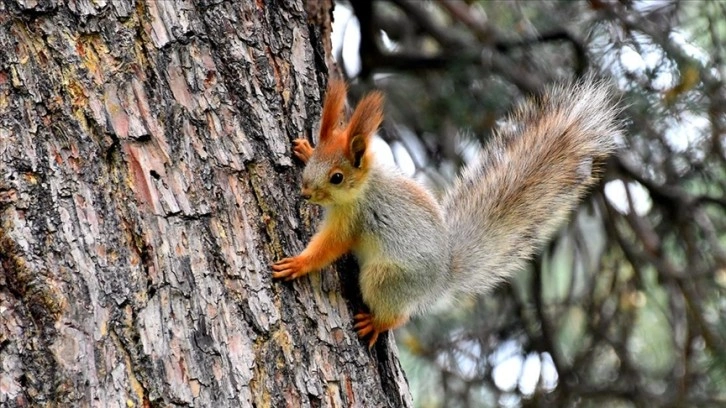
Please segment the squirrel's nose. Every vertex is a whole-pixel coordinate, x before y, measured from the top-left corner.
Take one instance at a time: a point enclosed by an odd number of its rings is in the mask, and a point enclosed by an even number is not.
[[[309,189],[303,189],[301,192],[301,197],[306,200],[308,200],[310,199],[312,195]]]

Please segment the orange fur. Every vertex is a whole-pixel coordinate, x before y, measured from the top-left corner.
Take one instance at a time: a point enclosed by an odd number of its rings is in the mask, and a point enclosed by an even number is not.
[[[368,94],[360,101],[355,110],[345,131],[345,135],[344,139],[346,156],[351,162],[355,162],[357,156],[365,156],[368,151],[368,146],[372,137],[383,121],[383,94],[377,90]],[[359,142],[359,146],[356,150],[354,141]]]
[[[341,237],[335,228],[326,228],[315,234],[306,248],[300,255],[305,259],[309,270],[318,270],[330,264],[335,260],[344,254],[350,251],[353,243],[351,239],[347,237]]]
[[[351,163],[355,161],[356,153],[352,148],[352,141],[357,136],[362,138],[362,147],[358,151],[364,155],[363,163],[367,162],[366,158],[371,137],[379,127],[383,119],[383,106],[384,98],[381,92],[375,91],[365,96],[357,106],[347,126],[343,130],[338,127],[343,115],[344,102],[347,88],[344,82],[333,80],[330,84],[324,106],[320,132],[320,142],[317,147],[320,157],[334,157],[341,152],[344,152],[346,157]]]
[[[362,135],[368,140],[379,127],[383,119],[383,103],[384,99],[383,94],[379,91],[373,91],[365,96],[358,104],[351,118],[346,131],[349,139],[358,135]]]
[[[295,156],[299,158],[303,163],[307,163],[310,158],[314,153],[314,149],[306,139],[295,139],[293,142],[293,149]]]
[[[347,86],[345,82],[340,80],[331,80],[329,83],[323,108],[320,131],[320,142],[322,143],[333,136],[343,115],[347,90]]]
[[[365,338],[366,336],[370,336],[368,342],[369,350],[374,345],[378,338],[380,333],[398,328],[403,325],[408,321],[409,317],[405,316],[398,317],[390,321],[382,321],[369,313],[359,313],[354,316],[355,323],[354,328],[360,338]]]
[[[334,136],[326,138],[323,142],[323,136],[321,133],[321,142],[316,146],[316,151],[319,151],[319,156],[325,158],[335,157],[336,154],[341,152],[347,150],[346,142],[346,138],[343,132],[335,132]]]
[[[330,264],[345,253],[349,252],[355,242],[346,234],[341,234],[341,229],[331,226],[326,228],[322,228],[314,235],[304,251],[297,256],[284,259],[275,263],[272,267],[274,278],[289,280],[298,278],[311,272],[316,271]],[[338,224],[336,221],[331,224]]]

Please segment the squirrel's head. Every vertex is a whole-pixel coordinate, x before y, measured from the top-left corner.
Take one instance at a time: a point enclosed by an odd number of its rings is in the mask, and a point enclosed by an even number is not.
[[[323,107],[319,141],[303,173],[302,195],[312,202],[323,205],[346,204],[355,202],[366,184],[372,160],[370,149],[372,137],[382,122],[383,116],[382,108],[384,95],[377,91],[368,94],[360,101],[347,124],[344,123],[344,108],[347,88],[345,82],[333,79],[329,85]]]

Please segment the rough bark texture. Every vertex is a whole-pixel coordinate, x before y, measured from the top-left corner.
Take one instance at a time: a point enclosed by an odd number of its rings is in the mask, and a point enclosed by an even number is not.
[[[342,296],[338,275],[327,272],[286,284],[271,281],[270,262],[300,250],[308,236],[315,211],[297,199],[300,165],[290,160],[290,140],[302,134],[312,135],[317,125],[329,51],[322,45],[328,28],[319,26],[320,19],[329,21],[329,2],[314,2],[315,18],[309,18],[302,0],[264,1],[6,0],[0,4],[0,404],[4,406],[304,406],[410,406],[410,397],[389,336],[369,353],[350,327],[355,307]]]

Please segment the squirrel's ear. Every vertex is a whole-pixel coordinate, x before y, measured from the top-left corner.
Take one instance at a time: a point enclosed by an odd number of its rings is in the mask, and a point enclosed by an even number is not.
[[[356,135],[351,138],[349,145],[349,157],[354,167],[357,168],[361,167],[362,161],[366,151],[368,143],[368,140],[361,135]]]
[[[342,116],[347,92],[347,86],[344,81],[336,79],[330,79],[324,102],[320,130],[320,141],[322,142],[332,137],[334,131],[338,126]]]
[[[365,96],[357,106],[351,118],[346,132],[349,138],[348,148],[351,161],[355,167],[360,167],[364,155],[371,138],[380,125],[383,119],[383,93],[376,91]]]

